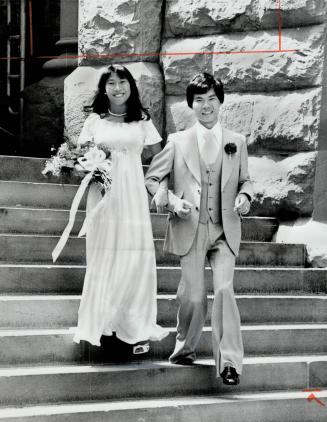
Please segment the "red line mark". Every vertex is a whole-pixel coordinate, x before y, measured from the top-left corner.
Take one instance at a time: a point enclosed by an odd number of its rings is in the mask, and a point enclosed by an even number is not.
[[[138,57],[149,57],[172,56],[206,55],[228,55],[251,54],[285,53],[295,53],[301,51],[296,49],[282,49],[282,19],[281,0],[277,0],[278,32],[278,49],[266,50],[254,50],[232,51],[211,51],[179,52],[141,53],[121,53],[105,54],[91,55],[91,54],[63,56],[49,56],[51,55],[36,56],[33,58],[42,59],[56,59],[60,60],[75,59],[88,59],[93,60],[100,59]],[[33,43],[32,20],[32,0],[29,0],[29,10],[30,32],[30,46],[31,56],[33,53]],[[8,59],[7,57],[0,57],[0,60],[25,60],[20,57],[12,57]]]
[[[30,55],[33,56],[33,22],[32,5],[32,0],[29,0],[28,7],[29,25],[29,35],[30,51]]]
[[[151,57],[160,56],[177,56],[200,55],[228,55],[251,54],[256,54],[279,53],[288,53],[299,52],[299,50],[294,49],[287,49],[283,50],[277,49],[275,50],[255,50],[233,51],[214,51],[204,52],[200,51],[192,52],[171,52],[149,53],[123,53],[111,54],[87,55],[53,56],[35,56],[35,58],[46,59],[56,59],[60,60],[73,59],[99,59],[121,57],[143,57],[147,56]],[[11,57],[10,60],[18,60],[23,59],[20,57]],[[7,60],[7,57],[0,57],[0,60]]]
[[[318,392],[322,390],[318,389],[314,389],[308,388],[303,390],[305,392],[311,392],[311,393],[306,399],[308,402],[315,401],[321,406],[325,407],[326,405],[320,400],[315,396],[314,392]]]
[[[307,401],[311,402],[312,401],[314,400],[315,401],[321,406],[325,407],[325,404],[320,400],[312,393],[307,397]]]

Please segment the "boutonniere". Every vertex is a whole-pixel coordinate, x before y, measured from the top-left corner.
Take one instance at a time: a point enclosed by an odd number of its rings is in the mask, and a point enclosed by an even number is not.
[[[236,153],[237,149],[237,147],[235,143],[231,142],[230,142],[226,144],[224,148],[225,152],[228,154],[229,158],[230,159],[231,159],[231,155],[235,153]]]

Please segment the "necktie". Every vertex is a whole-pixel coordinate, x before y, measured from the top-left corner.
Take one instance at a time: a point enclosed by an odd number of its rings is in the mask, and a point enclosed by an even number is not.
[[[211,130],[206,130],[204,136],[203,135],[203,140],[200,151],[201,156],[203,160],[206,165],[209,165],[215,162],[217,157],[218,151],[218,147],[216,139],[214,135]]]

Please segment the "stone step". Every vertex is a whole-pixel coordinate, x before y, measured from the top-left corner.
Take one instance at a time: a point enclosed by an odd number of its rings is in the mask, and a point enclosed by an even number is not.
[[[41,174],[45,164],[46,158],[23,157],[17,156],[4,156],[0,155],[0,180],[25,181],[38,182],[47,181],[48,178]]]
[[[19,181],[4,180],[0,180],[0,206],[5,207],[14,207],[18,206],[23,207],[38,208],[36,207],[49,209],[53,208],[58,209],[69,209],[78,188],[79,183],[79,179],[72,179],[71,183],[60,183],[56,180],[39,182],[26,181],[24,179]],[[86,195],[85,194],[81,201],[79,208],[83,210],[85,209],[86,199],[85,201]],[[253,226],[254,233],[256,233],[258,228],[257,225]],[[273,233],[276,229],[275,224],[271,229]],[[250,215],[255,214],[254,210]],[[149,198],[149,205],[150,203],[150,196]]]
[[[11,207],[25,207],[53,209],[70,209],[73,200],[77,191],[79,184],[58,183],[14,181],[0,181],[0,206]],[[85,210],[86,202],[86,195],[83,195],[78,209]],[[148,195],[148,200],[149,206],[151,198]]]
[[[70,209],[73,200],[78,188],[78,184],[66,184],[41,182],[9,181],[0,181],[0,207],[25,207],[34,208],[57,209]],[[80,202],[79,209],[81,210],[85,210],[86,200],[86,195],[84,195]],[[148,202],[150,207],[151,198],[148,195]]]
[[[45,176],[41,173],[45,165],[46,158],[11,156],[0,156],[0,180],[5,181],[15,181],[39,183],[60,183],[60,179],[56,177],[51,177]],[[72,177],[65,179],[65,183],[72,184],[80,180],[76,177]],[[149,166],[145,165],[144,164],[143,168],[145,172]]]
[[[0,263],[51,263],[51,253],[59,239],[59,236],[31,235],[0,234]],[[305,245],[299,244],[290,244],[263,242],[242,242],[239,256],[237,259],[237,265],[258,266],[304,266],[306,261]],[[57,262],[60,264],[85,264],[85,238],[70,237]],[[155,240],[156,258],[158,264],[179,265],[179,257],[163,252],[163,240]]]
[[[0,296],[0,328],[22,328],[54,328],[75,326],[77,322],[77,314],[81,296],[49,296],[45,295],[39,296]],[[237,295],[236,297],[241,316],[242,323],[327,323],[327,296],[291,296]],[[174,295],[157,295],[158,309],[158,323],[164,326],[174,326],[176,322],[177,302]],[[207,323],[210,323],[210,318],[213,296],[209,295],[208,300],[208,312]]]
[[[135,364],[115,365],[64,365],[6,368],[0,369],[0,406],[23,406],[29,404],[102,400],[116,400],[171,396],[177,397],[182,395],[191,396],[202,394],[217,394],[230,392],[230,387],[223,385],[220,378],[216,379],[216,370],[212,360],[198,360],[194,366],[179,366],[160,361]],[[240,385],[233,388],[233,392],[287,390],[301,390],[312,387],[324,387],[327,383],[327,356],[310,356],[260,357],[245,358],[243,372]]]
[[[69,210],[32,208],[8,207],[0,207],[0,233],[44,234],[51,234],[60,235],[68,222],[69,214]],[[277,219],[265,217],[248,217],[243,219],[242,230],[242,237],[244,240],[265,241],[270,241],[278,226]],[[155,238],[164,238],[166,230],[167,214],[152,214],[151,216],[153,233]],[[77,235],[80,229],[85,216],[85,211],[79,211],[76,216],[76,222],[71,233]]]
[[[69,209],[78,187],[77,185],[46,183],[23,182],[7,181],[0,181],[0,206],[6,206],[37,207],[61,209]],[[85,210],[85,196],[81,199],[80,208]]]
[[[104,401],[89,403],[77,403],[31,406],[20,408],[13,407],[0,409],[0,420],[15,422],[45,422],[49,421],[64,422],[88,422],[92,421],[99,422],[144,422],[191,422],[218,421],[217,414],[220,421],[239,422],[242,414],[242,422],[284,422],[288,421],[305,422],[326,422],[327,389],[313,393],[322,404],[308,399],[310,392],[306,391],[294,391],[243,393],[227,393],[223,395],[190,396],[167,398],[145,399],[122,401]]]
[[[30,329],[0,330],[0,366],[17,365],[29,365],[43,363],[113,363],[127,355],[128,362],[133,359],[130,347],[114,338],[107,337],[102,339],[102,347],[91,346],[85,342],[78,344],[73,342],[74,327],[70,329]],[[292,325],[252,325],[242,326],[242,334],[246,356],[271,356],[295,354],[327,354],[326,338],[327,334],[327,324],[294,324]],[[168,359],[174,348],[176,329],[167,329],[170,335],[160,342],[151,343],[150,351],[146,355],[134,356],[134,360],[149,360]],[[212,357],[211,327],[205,327],[197,348],[197,357]]]
[[[0,294],[81,294],[85,272],[85,266],[45,265],[21,265],[1,264],[0,269]],[[237,293],[274,293],[287,294],[291,291],[297,294],[318,294],[327,293],[327,268],[253,268],[239,267],[235,269],[234,288]],[[157,267],[158,291],[162,293],[175,293],[180,279],[180,267]],[[208,267],[205,272],[208,289],[212,292],[212,282],[211,271]]]

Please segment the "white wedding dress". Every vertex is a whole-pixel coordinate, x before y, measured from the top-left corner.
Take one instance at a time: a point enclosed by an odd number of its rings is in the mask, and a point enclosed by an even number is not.
[[[87,226],[86,239],[86,255],[87,267],[78,317],[78,325],[73,341],[85,340],[94,345],[100,345],[101,335],[111,335],[114,331],[119,339],[130,344],[149,339],[155,341],[163,338],[169,333],[156,323],[157,311],[156,295],[157,287],[155,254],[148,203],[141,160],[141,154],[144,146],[160,142],[161,138],[151,120],[127,123],[118,123],[103,119],[93,112],[86,120],[78,142],[83,143],[93,139],[95,143],[110,147],[112,160],[112,183],[110,191],[105,194],[101,205]],[[88,196],[87,217],[102,198],[96,185],[91,185]]]

